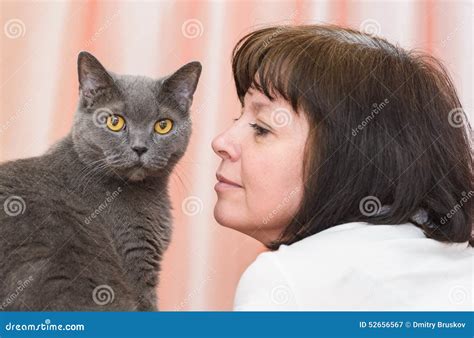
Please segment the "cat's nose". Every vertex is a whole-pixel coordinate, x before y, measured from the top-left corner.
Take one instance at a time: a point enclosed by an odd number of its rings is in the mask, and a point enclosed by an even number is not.
[[[140,156],[146,152],[147,152],[148,148],[143,146],[135,146],[131,148]]]

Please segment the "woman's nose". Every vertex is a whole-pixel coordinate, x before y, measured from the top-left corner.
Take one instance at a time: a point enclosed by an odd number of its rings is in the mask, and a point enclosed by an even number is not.
[[[236,143],[231,137],[230,133],[230,129],[220,134],[213,139],[212,144],[213,151],[220,157],[223,159],[229,159],[232,161],[236,161],[240,154],[239,147]]]

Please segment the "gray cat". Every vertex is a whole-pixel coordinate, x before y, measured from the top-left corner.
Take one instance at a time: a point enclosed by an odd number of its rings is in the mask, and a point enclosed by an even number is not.
[[[157,309],[156,289],[161,258],[170,241],[171,225],[170,203],[168,188],[170,173],[187,148],[191,132],[190,106],[201,72],[201,64],[197,62],[188,63],[171,75],[158,80],[140,76],[118,75],[106,70],[95,57],[85,51],[78,55],[79,102],[71,132],[42,156],[3,163],[0,167],[0,310],[11,311],[19,310],[54,311],[138,310],[145,311]]]

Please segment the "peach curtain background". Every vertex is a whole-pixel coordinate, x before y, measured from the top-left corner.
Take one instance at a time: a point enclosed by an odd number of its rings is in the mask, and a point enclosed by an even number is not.
[[[90,51],[109,69],[118,73],[139,74],[155,77],[166,75],[192,59],[202,61],[203,69],[192,110],[194,129],[189,149],[173,175],[171,186],[174,220],[174,230],[172,243],[164,258],[159,295],[161,310],[231,310],[236,285],[241,274],[263,248],[254,240],[219,226],[213,219],[215,172],[219,162],[210,145],[213,137],[229,125],[239,109],[231,75],[230,58],[232,47],[244,34],[261,25],[289,23],[330,23],[346,25],[380,35],[407,48],[419,48],[430,52],[444,61],[453,77],[466,112],[472,122],[473,92],[472,52],[473,32],[473,2],[405,1],[238,1],[220,2],[190,1],[186,2],[116,1],[1,1],[0,161],[40,155],[53,143],[66,134],[70,128],[77,101],[78,88],[76,68],[77,53],[82,50]]]

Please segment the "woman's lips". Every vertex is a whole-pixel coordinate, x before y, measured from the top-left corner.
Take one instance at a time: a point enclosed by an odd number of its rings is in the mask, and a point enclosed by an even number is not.
[[[222,175],[218,173],[216,175],[218,182],[214,187],[216,191],[220,191],[230,189],[242,188],[242,186],[226,178]]]

